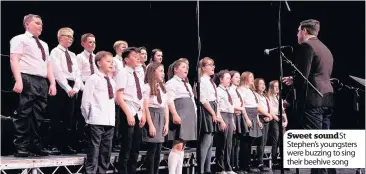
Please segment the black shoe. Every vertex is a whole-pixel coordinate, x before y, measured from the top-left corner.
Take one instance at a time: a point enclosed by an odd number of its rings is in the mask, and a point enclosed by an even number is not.
[[[29,155],[29,151],[28,151],[24,148],[18,148],[14,154],[15,157],[28,157]]]
[[[77,151],[72,148],[73,147],[68,146],[60,151],[62,152],[60,153],[65,154],[77,154]]]
[[[52,155],[61,155],[61,154],[60,150],[56,147],[51,147],[53,148],[50,148],[49,154]]]
[[[271,169],[267,167],[263,164],[259,164],[261,165],[258,165],[258,169],[263,172],[267,172],[272,170]]]

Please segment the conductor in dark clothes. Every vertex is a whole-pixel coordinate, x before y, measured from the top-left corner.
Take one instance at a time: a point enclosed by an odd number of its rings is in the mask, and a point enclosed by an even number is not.
[[[299,48],[296,52],[296,58],[294,63],[301,72],[315,87],[323,96],[322,98],[298,73],[293,77],[284,77],[283,82],[287,85],[293,84],[296,90],[297,102],[297,121],[302,124],[297,125],[304,129],[330,129],[330,120],[333,113],[333,88],[330,81],[333,67],[333,56],[329,49],[317,38],[320,28],[320,22],[313,19],[309,19],[301,22],[297,33]],[[335,169],[311,169],[311,174],[319,174],[336,173]]]

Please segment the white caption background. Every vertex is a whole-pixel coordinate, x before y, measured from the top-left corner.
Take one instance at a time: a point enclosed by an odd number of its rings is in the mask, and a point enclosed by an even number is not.
[[[365,168],[365,130],[288,130],[285,134],[283,140],[284,159],[283,163],[285,168]]]

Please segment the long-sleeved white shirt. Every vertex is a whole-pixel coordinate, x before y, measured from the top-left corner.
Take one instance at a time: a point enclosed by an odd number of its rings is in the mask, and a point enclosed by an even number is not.
[[[80,88],[81,83],[80,74],[78,67],[77,59],[75,54],[67,49],[60,45],[51,50],[50,58],[52,62],[54,75],[57,82],[67,93],[72,90],[76,92],[78,92]],[[66,53],[65,55],[66,50],[67,50],[70,56],[72,63],[72,70],[71,74],[68,70],[68,67],[66,57]],[[71,80],[75,82],[74,86],[72,87],[69,85],[67,80]]]

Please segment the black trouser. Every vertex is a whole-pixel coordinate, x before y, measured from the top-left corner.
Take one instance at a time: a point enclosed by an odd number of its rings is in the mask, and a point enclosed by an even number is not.
[[[234,134],[233,137],[232,147],[231,158],[231,166],[236,168],[237,170],[239,166],[239,160],[240,144],[240,136],[242,135],[238,134]]]
[[[140,145],[142,138],[142,131],[140,127],[139,126],[139,120],[136,114],[134,117],[135,119],[135,125],[133,126],[129,126],[127,120],[126,116],[123,111],[120,111],[120,119],[121,141],[122,139],[121,145],[121,149],[119,155],[119,166],[120,170],[119,171],[123,174],[135,174],[136,172],[137,161],[139,153]]]
[[[243,170],[245,170],[249,168],[251,163],[251,147],[255,140],[255,138],[253,137],[245,136],[241,136],[240,145],[240,158],[239,156],[240,168]]]
[[[117,104],[116,103],[115,110],[115,116],[116,114],[115,123],[115,127],[113,139],[113,147],[114,147],[119,144],[120,140],[120,136],[121,136],[119,132],[120,130],[120,106]]]
[[[76,96],[69,97],[66,91],[61,88],[59,84],[56,85],[57,91],[56,96],[51,98],[52,99],[51,104],[52,109],[50,135],[52,142],[53,146],[61,149],[67,148],[67,146],[73,146],[75,142],[76,132],[75,133],[76,125],[75,120],[74,109],[76,98]],[[72,87],[74,86],[74,81],[68,80],[68,84]]]
[[[230,164],[231,152],[232,147],[233,123],[232,118],[233,120],[233,114],[221,113],[221,115],[223,119],[227,126],[227,127],[224,132],[220,132],[217,134],[218,138],[216,150],[216,155],[218,170],[218,172],[225,171],[232,171],[232,168]]]
[[[263,164],[263,162],[264,150],[267,143],[268,134],[269,130],[269,123],[267,122],[261,121],[263,125],[263,128],[261,129],[262,133],[263,134],[261,138],[259,138],[259,144],[257,146],[257,153],[258,165]]]
[[[159,172],[160,156],[162,145],[162,143],[153,143],[147,142],[147,151],[145,164],[147,172],[147,174],[158,174]]]
[[[76,124],[77,134],[75,142],[77,143],[76,146],[81,149],[85,147],[82,147],[83,143],[86,139],[86,132],[85,127],[84,129],[86,122],[85,124],[85,119],[82,114],[81,111],[81,103],[82,99],[83,91],[79,91],[78,94],[77,98],[75,102],[75,114]]]
[[[274,164],[278,164],[278,158],[277,160],[278,155],[279,139],[279,131],[280,123],[278,121],[274,120],[273,119],[270,123],[270,133],[272,140],[272,148],[271,152],[272,156],[272,161]],[[283,134],[285,131],[285,127],[283,130]]]
[[[310,107],[312,108],[307,108],[304,110],[303,123],[302,127],[305,129],[321,129],[326,130],[330,129],[330,119],[333,113],[333,109],[329,107]],[[321,168],[315,168],[311,169],[311,174],[335,174],[337,170],[329,168],[327,169]]]
[[[46,78],[40,77],[41,76],[30,75],[22,73],[21,75],[23,84],[23,89],[19,96],[19,106],[13,120],[14,125],[15,129],[15,137],[14,144],[16,148],[21,149],[29,148],[32,149],[38,149],[42,148],[42,144],[41,139],[39,135],[39,128],[41,124],[41,120],[45,116],[47,104],[48,84]]]
[[[86,174],[105,174],[107,171],[110,164],[111,151],[112,147],[112,140],[114,131],[114,127],[112,126],[94,125],[88,125],[85,130],[86,131],[88,148],[87,146],[87,157],[85,167]]]

